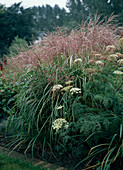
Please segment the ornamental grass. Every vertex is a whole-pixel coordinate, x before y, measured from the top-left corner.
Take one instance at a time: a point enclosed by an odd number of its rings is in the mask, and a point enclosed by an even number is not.
[[[18,88],[14,97],[15,103],[9,114],[7,125],[7,133],[11,135],[11,146],[15,149],[25,143],[27,144],[25,154],[31,147],[32,154],[34,154],[36,148],[41,148],[41,153],[43,156],[48,147],[53,154],[57,152],[61,155],[66,154],[80,158],[85,157],[90,148],[95,144],[99,144],[101,140],[109,141],[116,132],[118,133],[118,128],[120,127],[123,107],[122,102],[122,77],[121,62],[122,50],[121,45],[118,49],[116,45],[119,38],[117,32],[116,25],[113,24],[113,16],[105,21],[96,17],[94,21],[87,21],[74,30],[70,31],[66,28],[58,28],[55,32],[45,35],[42,41],[37,45],[33,45],[29,47],[30,49],[8,59],[9,74],[14,78],[13,85],[16,84]],[[106,50],[108,45],[114,45],[117,49],[112,53]],[[113,59],[108,56],[112,55]],[[117,55],[116,53],[120,53],[121,55]],[[96,133],[96,137],[92,135]],[[89,137],[90,140],[85,140]]]

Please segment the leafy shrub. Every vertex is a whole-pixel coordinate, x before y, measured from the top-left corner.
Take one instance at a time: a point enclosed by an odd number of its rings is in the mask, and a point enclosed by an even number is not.
[[[75,168],[81,163],[89,159],[91,160],[87,165],[87,169],[97,168],[97,167],[102,169],[103,170],[116,169],[117,164],[119,168],[122,168],[123,149],[122,147],[123,133],[122,120],[120,120],[121,123],[119,127],[117,126],[120,131],[118,132],[120,133],[115,133],[109,137],[109,142],[100,144],[97,145],[92,147],[89,152],[87,157],[77,164]],[[94,158],[96,163],[95,165],[90,165],[89,167],[89,164],[93,162],[93,160]],[[97,159],[97,155],[98,157],[98,162]]]

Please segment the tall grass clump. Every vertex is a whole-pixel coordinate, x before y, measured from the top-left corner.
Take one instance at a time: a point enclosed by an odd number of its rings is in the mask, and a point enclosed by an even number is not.
[[[55,151],[60,154],[68,153],[77,157],[84,157],[92,144],[98,144],[102,141],[108,140],[117,131],[120,126],[119,118],[121,118],[122,112],[122,73],[123,55],[117,42],[119,38],[117,31],[112,23],[113,16],[106,21],[101,21],[97,17],[94,22],[91,21],[83,23],[80,27],[74,30],[70,31],[66,29],[59,28],[54,32],[45,36],[41,43],[35,46],[33,46],[27,51],[21,53],[15,57],[8,58],[8,66],[15,79],[15,83],[20,84],[21,85],[15,98],[15,104],[9,116],[7,125],[8,129],[8,133],[13,135],[11,146],[14,146],[14,149],[26,142],[27,146],[25,152],[31,147],[33,153],[35,148],[42,148],[42,156],[44,153],[45,149],[49,147],[52,153]],[[90,140],[86,140],[89,136],[93,136]]]
[[[34,67],[40,67],[40,62],[47,63],[51,63],[55,61],[61,54],[67,59],[74,55],[80,56],[80,58],[84,58],[84,57],[94,53],[99,53],[103,54],[105,51],[105,47],[108,45],[115,44],[118,39],[118,35],[116,36],[117,29],[113,24],[114,17],[113,16],[109,18],[110,19],[100,21],[100,17],[95,17],[95,21],[93,23],[91,20],[83,23],[77,28],[74,30],[70,31],[66,28],[59,28],[54,32],[45,35],[42,41],[37,45],[32,47],[32,49],[27,51],[27,52],[22,53],[14,58],[13,56],[9,61],[8,59],[9,67],[21,69],[29,67]]]

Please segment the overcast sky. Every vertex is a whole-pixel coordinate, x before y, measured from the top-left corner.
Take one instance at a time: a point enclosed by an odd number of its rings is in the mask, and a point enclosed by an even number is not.
[[[22,1],[22,5],[26,8],[26,7],[39,6],[45,5],[48,4],[53,7],[55,4],[58,4],[61,9],[62,7],[66,8],[66,4],[67,0],[1,0],[0,1],[1,4],[5,4],[6,7],[8,7],[15,3],[21,2]]]

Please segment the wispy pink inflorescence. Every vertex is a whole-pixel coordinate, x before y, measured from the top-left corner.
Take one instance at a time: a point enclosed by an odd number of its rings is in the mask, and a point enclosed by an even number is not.
[[[35,68],[39,67],[41,62],[46,63],[50,63],[50,64],[55,61],[57,57],[63,54],[66,59],[73,55],[78,55],[82,57],[89,55],[94,51],[98,52],[99,53],[103,53],[106,46],[111,44],[115,44],[115,43],[118,38],[118,36],[116,36],[116,31],[115,26],[111,25],[111,21],[115,18],[113,16],[109,18],[107,22],[101,21],[99,23],[99,18],[95,18],[94,22],[91,21],[83,23],[80,25],[79,29],[70,31],[66,28],[57,28],[56,32],[50,33],[46,35],[43,39],[40,44],[32,46],[28,51],[20,53],[19,55],[8,60],[9,67],[16,70],[21,70],[24,68]]]

